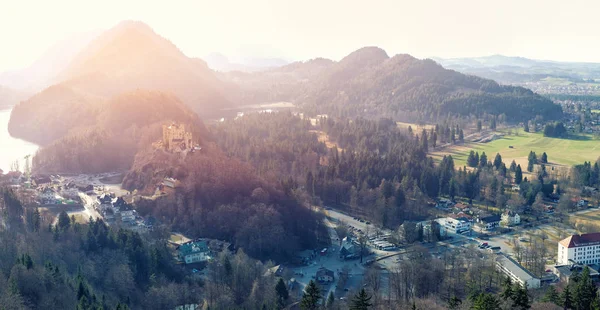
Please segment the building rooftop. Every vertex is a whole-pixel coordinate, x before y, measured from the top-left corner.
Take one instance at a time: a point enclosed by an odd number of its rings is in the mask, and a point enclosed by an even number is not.
[[[456,203],[454,207],[458,209],[464,210],[469,209],[469,206],[462,203]]]
[[[562,240],[558,243],[568,248],[571,248],[583,246],[600,245],[600,232],[598,233],[593,233],[578,235],[573,235]]]
[[[322,275],[326,275],[332,277],[334,277],[334,271],[328,269],[324,267],[320,267],[316,273],[317,277],[321,276]]]
[[[564,265],[556,266],[554,267],[557,272],[558,272],[560,276],[570,277],[575,271],[577,271],[581,273],[586,265],[573,264],[569,265]],[[596,264],[591,264],[593,265],[587,265],[589,267],[590,275],[590,276],[595,277],[599,276],[598,268],[599,270],[600,266]]]
[[[535,276],[530,272],[513,259],[505,254],[499,254],[497,258],[496,257],[496,262],[501,265],[508,270],[515,276],[520,279],[524,281],[531,278],[535,278]]]
[[[196,253],[205,252],[209,251],[208,247],[208,243],[204,240],[201,240],[197,241],[190,241],[180,245],[178,249],[180,254],[184,256]]]
[[[485,223],[489,223],[498,222],[502,219],[501,218],[499,215],[490,215],[492,216],[488,216],[480,218],[480,221]]]

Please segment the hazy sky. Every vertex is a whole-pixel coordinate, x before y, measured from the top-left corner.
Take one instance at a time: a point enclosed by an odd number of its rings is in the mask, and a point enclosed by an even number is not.
[[[289,1],[248,0],[140,1],[115,0],[92,1],[70,0],[34,1],[22,0],[0,0],[0,71],[28,66],[54,43],[79,32],[109,28],[126,19],[140,20],[150,25],[156,32],[172,41],[189,56],[203,56],[212,52],[219,52],[232,57],[245,55],[282,57],[291,60],[302,60],[320,56],[337,59],[362,46],[375,45],[382,47],[390,54],[407,53],[420,57],[440,56],[445,57],[479,56],[495,54],[502,54],[543,59],[600,62],[600,1],[596,0],[417,0],[413,1],[401,0],[309,0]]]

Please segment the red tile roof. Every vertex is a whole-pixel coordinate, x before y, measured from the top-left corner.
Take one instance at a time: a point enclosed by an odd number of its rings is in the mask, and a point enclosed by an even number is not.
[[[469,206],[462,203],[457,203],[455,206],[455,208],[460,209],[462,210],[470,208],[469,207]]]
[[[559,242],[562,245],[568,248],[572,248],[581,246],[600,245],[600,233],[588,233],[590,234],[573,235],[564,239]]]

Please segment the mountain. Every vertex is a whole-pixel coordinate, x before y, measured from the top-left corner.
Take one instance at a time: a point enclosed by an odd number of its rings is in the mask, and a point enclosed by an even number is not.
[[[121,92],[141,88],[172,92],[202,116],[210,116],[221,109],[233,105],[220,93],[225,91],[225,86],[208,67],[205,62],[198,59],[187,57],[171,42],[155,33],[150,27],[140,22],[126,21],[105,32],[92,42],[76,56],[68,67],[59,75],[59,80],[73,88],[100,96],[111,97]]]
[[[58,84],[47,88],[39,93],[26,100],[21,102],[13,108],[9,122],[8,129],[11,135],[42,145],[48,144],[55,140],[64,136],[73,129],[87,126],[94,123],[97,114],[106,100],[105,98],[92,95],[74,89],[62,84]]]
[[[56,77],[58,82],[16,106],[13,110],[9,124],[9,130],[12,135],[44,145],[64,136],[71,130],[88,124],[98,110],[105,110],[104,104],[114,97],[122,93],[142,89],[161,91],[173,94],[199,114],[205,117],[216,116],[222,108],[231,106],[231,102],[222,95],[231,86],[219,80],[212,70],[201,60],[187,57],[169,41],[159,36],[149,27],[143,23],[126,21],[103,33],[93,40],[74,57],[64,71]],[[138,107],[142,112],[145,107]]]
[[[567,83],[598,83],[600,80],[600,63],[570,62],[549,61],[499,55],[490,56],[467,58],[454,58],[450,59],[436,58],[434,59],[445,67],[462,72],[496,80],[500,83],[531,86],[544,92],[552,92],[551,88],[559,79]],[[597,91],[600,93],[600,86]],[[537,83],[541,85],[534,85]]]
[[[25,69],[3,72],[0,73],[0,85],[2,85],[28,93],[35,93],[53,84],[58,74],[62,72],[69,64],[73,58],[77,54],[94,39],[100,34],[100,31],[91,31],[87,32],[79,33],[58,42],[51,47],[40,57],[35,62]]]
[[[500,67],[504,66],[509,67],[531,67],[543,62],[522,57],[507,56],[501,55],[492,55],[490,56],[467,58],[455,58],[447,59],[434,57],[432,59],[448,67],[453,66],[460,66],[483,67]]]
[[[242,59],[238,62],[231,62],[227,56],[219,53],[212,53],[203,58],[210,68],[216,71],[225,72],[235,71],[250,72],[261,71],[284,66],[290,63],[284,59],[276,58],[246,58]]]
[[[443,119],[449,115],[480,116],[484,114],[505,115],[509,121],[520,121],[541,115],[548,119],[559,118],[562,114],[561,107],[523,87],[503,86],[494,81],[449,70],[430,59],[421,60],[408,55],[399,54],[390,58],[384,50],[376,47],[365,47],[351,53],[338,62],[326,60],[319,60],[293,64],[272,70],[234,77],[238,84],[247,86],[246,92],[262,99],[266,98],[264,94],[275,94],[278,101],[290,101],[305,108],[308,112],[321,113],[347,117],[390,117],[397,120],[434,120]]]
[[[34,169],[39,172],[60,173],[68,172],[81,173],[93,173],[128,169],[132,164],[135,154],[139,151],[147,148],[162,137],[162,125],[167,123],[174,122],[186,124],[193,134],[195,142],[201,142],[207,139],[207,131],[199,117],[188,107],[172,94],[155,91],[138,90],[120,94],[105,101],[94,101],[95,98],[75,97],[81,95],[75,92],[71,95],[81,101],[86,100],[86,105],[80,105],[81,111],[73,111],[75,115],[69,122],[70,126],[60,127],[62,135],[46,139],[52,142],[43,147],[34,158]],[[51,123],[50,125],[59,126],[59,124]]]
[[[299,61],[280,67],[258,72],[243,72],[239,71],[223,72],[219,73],[220,79],[231,85],[230,89],[235,90],[230,93],[232,100],[246,104],[259,104],[267,102],[288,101],[294,101],[293,99],[302,95],[308,85],[308,83],[312,81],[326,69],[333,65],[334,61],[323,58],[318,58],[305,61]]]

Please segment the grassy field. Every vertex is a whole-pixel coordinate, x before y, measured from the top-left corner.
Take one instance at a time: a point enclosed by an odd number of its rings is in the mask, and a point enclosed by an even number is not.
[[[595,210],[587,212],[570,216],[570,221],[578,226],[580,225],[597,226],[600,224],[600,210]]]
[[[499,134],[504,134],[504,136],[496,140],[486,143],[480,143],[470,142],[463,145],[454,145],[435,152],[431,154],[435,159],[440,160],[443,155],[452,155],[455,162],[455,166],[459,167],[465,165],[468,154],[472,150],[480,153],[485,152],[489,160],[493,160],[496,153],[501,153],[504,162],[508,165],[513,159],[525,169],[529,152],[534,150],[539,158],[543,152],[547,153],[550,166],[554,165],[559,166],[571,166],[577,164],[581,164],[585,161],[596,161],[600,155],[600,140],[595,139],[592,135],[581,135],[574,139],[562,139],[545,137],[540,133],[527,133],[521,130],[515,135],[508,135],[504,132],[499,132]]]
[[[410,125],[414,133],[420,134],[421,133],[423,129],[426,129],[428,131],[429,131],[436,126],[432,125],[425,124],[421,125],[415,123],[397,122],[396,123],[399,129],[408,129],[408,128]]]

